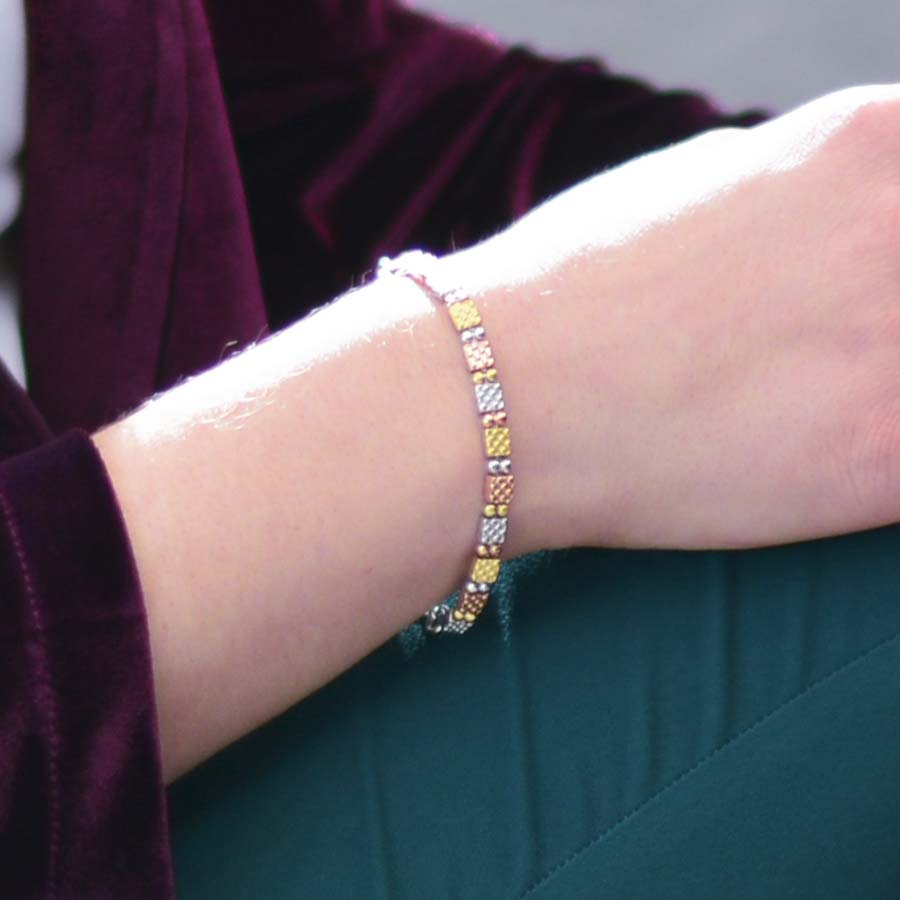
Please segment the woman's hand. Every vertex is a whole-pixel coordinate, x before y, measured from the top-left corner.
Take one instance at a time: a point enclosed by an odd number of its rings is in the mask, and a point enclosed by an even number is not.
[[[900,85],[875,85],[835,92],[755,128],[717,130],[649,155],[582,183],[532,212],[506,232],[443,261],[452,274],[485,290],[483,304],[506,390],[520,494],[509,525],[532,546],[600,545],[699,548],[747,547],[805,539],[885,524],[900,518]],[[517,355],[504,356],[506,334],[515,334]]]

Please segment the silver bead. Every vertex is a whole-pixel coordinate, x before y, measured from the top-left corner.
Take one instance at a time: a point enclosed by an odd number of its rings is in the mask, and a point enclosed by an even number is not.
[[[468,299],[468,293],[463,287],[456,287],[443,293],[443,299],[448,305],[453,303],[462,301]],[[435,285],[436,288],[440,291],[440,285]]]
[[[499,381],[492,382],[483,382],[474,386],[479,413],[495,412],[504,408],[504,401],[502,389]]]
[[[505,541],[508,520],[507,517],[493,517],[491,518],[483,517],[481,521],[481,543],[488,544],[499,544]]]
[[[473,581],[466,582],[465,588],[466,592],[471,593],[477,593],[479,589],[478,584]]]
[[[488,463],[488,472],[495,475],[500,473],[501,469],[498,460],[494,459],[490,459]]]
[[[482,582],[478,584],[478,591],[481,593],[486,593],[490,591],[491,584]]]
[[[449,634],[463,634],[471,627],[473,623],[469,622],[464,619],[458,620],[451,616],[444,630],[444,633]]]

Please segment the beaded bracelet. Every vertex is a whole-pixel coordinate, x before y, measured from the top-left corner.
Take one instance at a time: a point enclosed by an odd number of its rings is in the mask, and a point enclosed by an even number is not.
[[[391,274],[410,278],[431,298],[445,305],[462,341],[462,350],[474,384],[475,398],[483,429],[484,446],[487,458],[484,485],[484,505],[479,523],[478,543],[467,580],[454,607],[442,602],[425,613],[424,626],[428,632],[462,634],[468,630],[487,605],[492,590],[498,579],[501,565],[500,554],[507,535],[508,513],[514,486],[514,476],[511,471],[511,444],[503,393],[491,348],[477,307],[466,291],[457,286],[442,290],[435,271],[436,257],[423,251],[411,250],[393,259],[384,257],[379,260],[377,275]]]

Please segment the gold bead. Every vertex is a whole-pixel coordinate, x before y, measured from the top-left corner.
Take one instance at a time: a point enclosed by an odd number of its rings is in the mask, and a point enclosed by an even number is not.
[[[481,371],[476,371],[472,376],[474,384],[481,384],[485,379],[485,372]]]
[[[458,609],[455,609],[453,613],[453,618],[458,621],[460,621],[464,618],[464,614]]]
[[[492,504],[486,504],[483,511],[484,516],[491,518],[497,516],[497,509],[496,505]]]
[[[481,582],[492,583],[498,579],[501,564],[499,560],[495,559],[478,559],[474,564],[471,570],[471,579],[476,582]]]
[[[486,456],[491,457],[501,457],[510,456],[511,452],[510,430],[506,427],[497,427],[483,430]]]
[[[498,504],[496,508],[497,515],[502,517],[508,515],[509,508],[509,504]]]
[[[491,555],[490,550],[488,546],[484,544],[480,544],[477,548],[476,553],[479,558],[486,558]]]
[[[469,613],[465,614],[465,620],[470,623],[475,621],[476,617],[476,615],[472,613]]]
[[[465,299],[450,304],[447,308],[452,320],[459,331],[477,326],[481,323],[481,317],[473,301],[469,299]]]

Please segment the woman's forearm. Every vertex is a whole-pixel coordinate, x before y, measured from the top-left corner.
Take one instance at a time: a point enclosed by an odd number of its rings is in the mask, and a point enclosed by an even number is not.
[[[888,84],[837,92],[754,129],[713,131],[609,170],[557,196],[484,243],[440,260],[445,280],[474,288],[496,356],[509,416],[517,484],[505,556],[555,546],[754,547],[874,527],[897,519],[900,447],[897,230],[900,88]],[[124,511],[147,601],[166,774],[169,780],[328,681],[459,586],[475,543],[484,465],[472,390],[452,324],[411,282],[392,277],[346,296],[271,340],[165,394],[96,437]]]
[[[479,422],[459,343],[448,317],[407,280],[389,277],[346,295],[283,332],[158,397],[95,436],[120,501],[135,555],[147,605],[165,776],[170,781],[339,674],[461,585],[475,544],[484,467]],[[505,314],[486,300],[481,311],[503,336],[495,346],[500,358],[517,358],[516,329],[498,321]],[[531,549],[529,532],[512,518],[505,557]],[[524,523],[537,483],[531,478],[515,499]],[[532,467],[524,441],[517,460]]]

